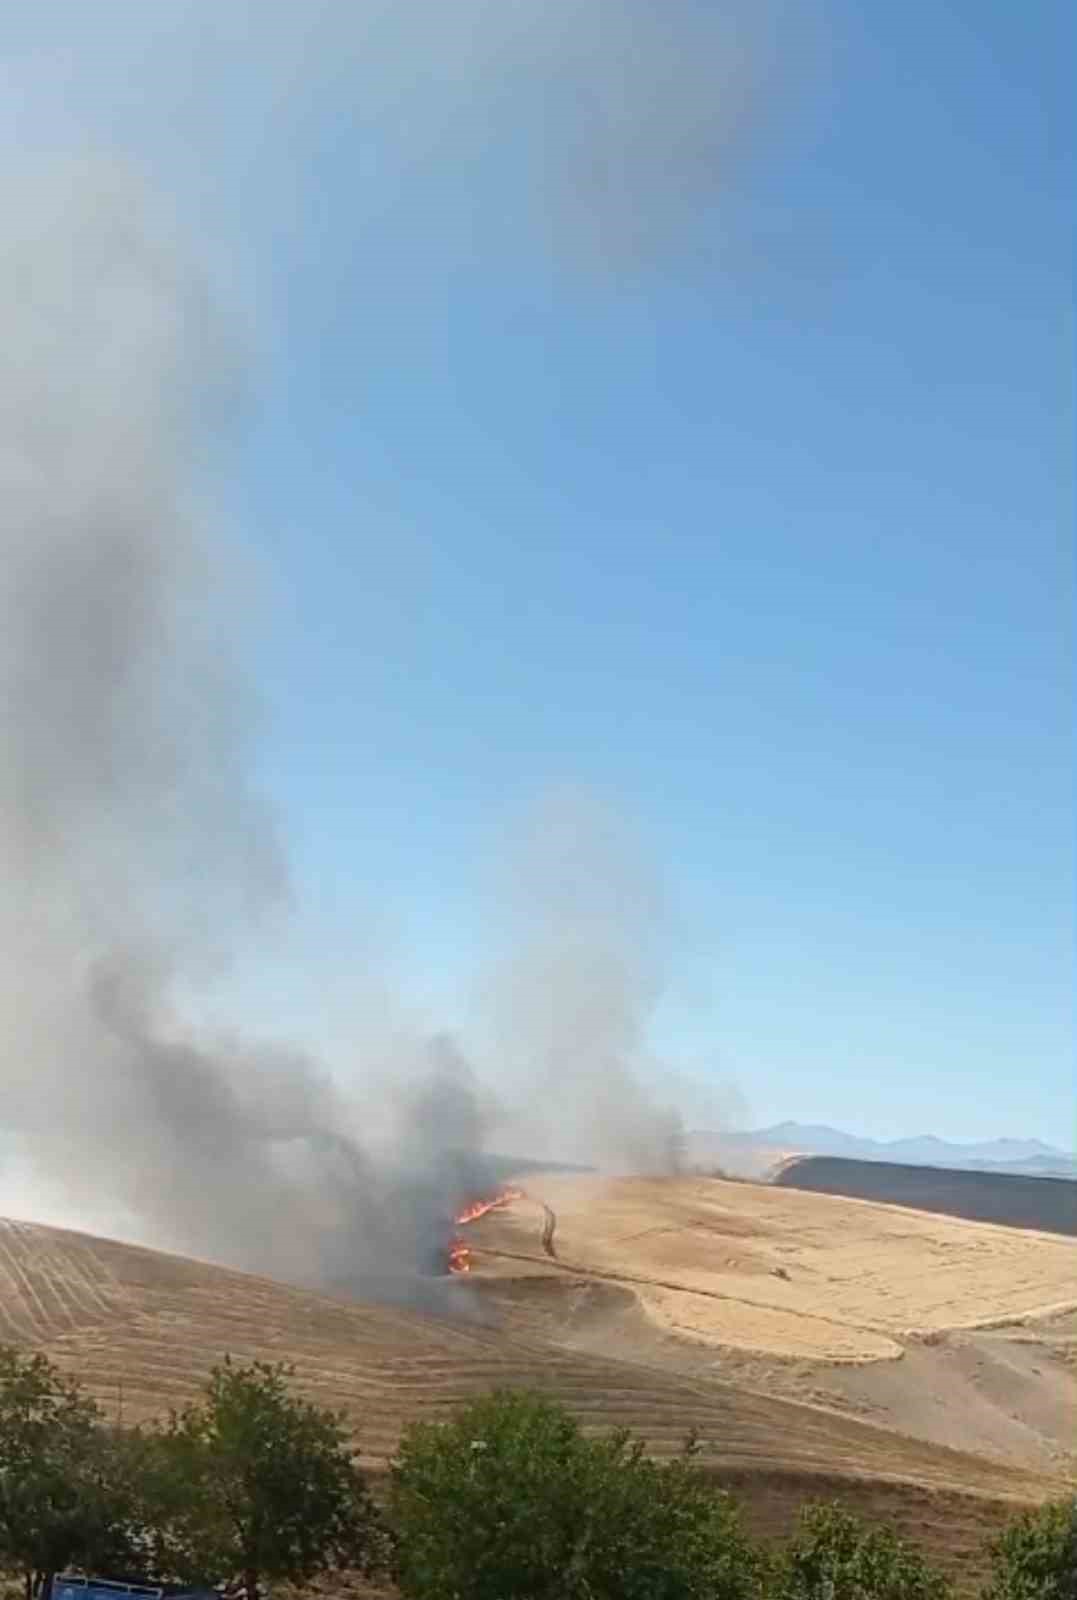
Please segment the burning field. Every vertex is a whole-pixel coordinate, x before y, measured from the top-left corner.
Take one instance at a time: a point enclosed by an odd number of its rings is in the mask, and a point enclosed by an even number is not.
[[[486,1197],[469,1201],[454,1218],[456,1227],[464,1227],[477,1221],[491,1212],[509,1206],[515,1201],[525,1198],[523,1190],[513,1187],[505,1187]],[[466,1240],[458,1234],[453,1237],[448,1249],[448,1271],[453,1274],[466,1274],[472,1271],[473,1252]]]
[[[707,1466],[744,1495],[750,1519],[761,1532],[780,1530],[806,1493],[835,1493],[918,1534],[958,1571],[1016,1502],[1038,1500],[1059,1491],[1062,1467],[1035,1468],[981,1452],[949,1450],[872,1424],[835,1406],[806,1405],[741,1380],[713,1344],[694,1369],[677,1363],[672,1336],[630,1348],[623,1297],[634,1292],[613,1278],[610,1260],[592,1280],[567,1267],[563,1295],[548,1305],[551,1258],[543,1248],[544,1211],[529,1177],[527,1194],[508,1189],[474,1202],[459,1226],[475,1253],[453,1317],[351,1302],[178,1257],[27,1223],[0,1223],[0,1338],[45,1351],[81,1377],[110,1411],[121,1404],[126,1418],[148,1417],[189,1399],[209,1365],[228,1352],[242,1359],[294,1360],[300,1387],[316,1401],[348,1409],[368,1469],[383,1472],[405,1419],[430,1415],[495,1384],[533,1386],[566,1402],[587,1426],[634,1428],[658,1456],[678,1452],[690,1428],[701,1431]],[[575,1257],[585,1224],[560,1188],[556,1247]],[[608,1204],[595,1206],[590,1236],[596,1239],[615,1217]],[[622,1235],[616,1247],[626,1253],[632,1242]]]
[[[470,1286],[512,1331],[571,1350],[611,1356],[708,1382],[718,1378],[875,1421],[947,1448],[970,1449],[1042,1471],[1077,1471],[1077,1243],[1070,1239],[765,1185],[694,1179],[604,1179],[551,1175],[529,1178],[526,1195],[484,1211],[469,1230]]]
[[[537,1269],[548,1275],[581,1274],[633,1286],[659,1322],[668,1320],[720,1345],[769,1350],[777,1356],[870,1361],[896,1357],[903,1339],[1042,1314],[1077,1304],[1077,1242],[1062,1236],[1007,1228],[775,1186],[704,1179],[605,1178],[551,1175],[530,1180],[526,1194],[480,1208],[468,1239],[487,1276]],[[657,1308],[674,1294],[707,1302],[707,1306],[664,1313]],[[550,1249],[547,1218],[552,1211],[556,1223]]]

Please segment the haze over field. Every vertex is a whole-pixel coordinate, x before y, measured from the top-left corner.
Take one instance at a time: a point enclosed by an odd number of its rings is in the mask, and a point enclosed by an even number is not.
[[[562,786],[537,805],[510,863],[506,915],[512,930],[485,987],[492,1070],[482,1084],[453,1038],[427,1035],[397,1003],[356,1022],[346,1091],[305,1048],[233,1031],[215,1038],[193,1022],[190,1001],[290,913],[289,850],[253,772],[258,703],[244,668],[252,572],[229,537],[214,486],[215,432],[228,427],[242,381],[242,333],[134,170],[123,161],[35,159],[5,173],[0,295],[5,532],[0,614],[4,755],[0,794],[0,866],[6,886],[0,940],[5,996],[0,1062],[5,1123],[17,1151],[2,1200],[8,1209],[87,1220],[217,1259],[310,1280],[378,1284],[439,1262],[455,1208],[484,1181],[479,1154],[495,1128],[519,1152],[605,1160],[630,1170],[668,1167],[677,1119],[644,1084],[647,1016],[655,997],[656,895],[616,817],[583,790]],[[647,68],[607,131],[615,164],[639,136],[654,153],[689,136],[703,153],[727,138],[730,108],[712,109],[704,92],[654,101],[659,63]],[[572,78],[588,59],[587,27],[565,42],[545,23],[552,69]],[[290,40],[291,19],[263,33],[260,46],[275,71]],[[622,214],[624,251],[647,248],[636,203]],[[340,7],[317,12],[333,36],[354,39]],[[499,38],[492,8],[476,17]],[[180,10],[158,22],[188,27]]]
[[[492,984],[492,1015],[504,1031],[496,1081],[483,1089],[451,1038],[426,1039],[400,1014],[356,1030],[352,1092],[342,1094],[313,1057],[284,1043],[198,1032],[184,1013],[184,995],[208,983],[289,904],[288,853],[251,773],[252,706],[240,663],[244,582],[204,488],[205,423],[221,416],[223,342],[203,288],[128,174],[95,165],[42,170],[9,192],[0,309],[8,374],[4,405],[8,506],[0,626],[6,725],[0,837],[5,882],[3,1100],[35,1206],[56,1206],[229,1262],[317,1278],[411,1271],[442,1247],[454,1208],[481,1180],[477,1159],[492,1121],[529,1116],[532,1144],[541,1147],[544,1118],[536,1095],[555,1092],[566,1151],[661,1167],[667,1126],[636,1075],[647,1003],[648,904],[603,815],[582,796],[554,796],[521,849],[514,892],[520,937]]]
[[[493,1384],[526,1385],[561,1399],[588,1428],[633,1427],[659,1458],[679,1453],[689,1427],[701,1435],[701,1464],[735,1489],[755,1527],[769,1534],[785,1532],[799,1501],[825,1493],[911,1535],[954,1574],[960,1595],[975,1593],[984,1538],[1019,1506],[1062,1494],[1074,1484],[1077,1405],[1076,1241],[768,1186],[700,1179],[604,1179],[593,1175],[529,1172],[525,1193],[464,1225],[472,1269],[455,1287],[471,1315],[448,1318],[332,1297],[75,1233],[0,1220],[0,1337],[32,1345],[77,1373],[108,1411],[143,1420],[190,1398],[209,1365],[226,1350],[244,1358],[292,1359],[302,1393],[350,1412],[367,1467],[381,1474],[407,1420],[430,1417]]]
[[[1064,51],[993,6],[918,20],[832,8],[599,0],[568,13],[548,5],[320,0],[305,6],[0,0],[5,39],[0,218],[0,1081],[5,1135],[0,1210],[97,1228],[300,1280],[390,1294],[442,1259],[458,1199],[484,1183],[491,1150],[657,1173],[681,1153],[680,1128],[848,1109],[866,1127],[902,1126],[937,1097],[941,1132],[1049,1131],[1069,1097],[1065,777],[1057,504],[1042,445],[1054,425],[1059,243],[1044,113]]]
[[[727,1170],[758,1169],[792,1154],[830,1155],[852,1160],[894,1162],[951,1169],[977,1169],[1038,1175],[1077,1176],[1077,1161],[1072,1152],[1037,1140],[1002,1138],[989,1141],[960,1143],[940,1139],[930,1134],[888,1141],[866,1139],[832,1127],[786,1122],[752,1131],[728,1127],[717,1131],[692,1130],[686,1138],[685,1150],[689,1162],[725,1164]]]

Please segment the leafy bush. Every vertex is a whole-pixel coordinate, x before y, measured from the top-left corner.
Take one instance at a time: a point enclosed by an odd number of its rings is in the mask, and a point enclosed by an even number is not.
[[[838,1505],[811,1505],[802,1511],[796,1532],[777,1568],[775,1600],[946,1600],[950,1587],[947,1579],[926,1562],[919,1552],[902,1542],[890,1529],[868,1526]]]
[[[689,1458],[664,1466],[651,1462],[624,1431],[590,1441],[564,1409],[532,1394],[500,1392],[472,1402],[445,1423],[418,1423],[406,1431],[392,1472],[391,1517],[397,1544],[397,1577],[404,1594],[419,1600],[660,1600],[749,1600],[758,1587],[759,1562],[740,1530],[730,1499],[712,1489]]]
[[[986,1600],[1077,1600],[1077,1503],[1077,1499],[1045,1506],[1018,1517],[991,1546],[992,1579],[985,1593]]]
[[[0,1568],[22,1572],[27,1595],[32,1593],[36,1576],[71,1565],[111,1567],[135,1575],[141,1570],[146,1548],[145,1534],[130,1487],[129,1464],[136,1436],[104,1426],[96,1404],[43,1355],[24,1356],[11,1347],[0,1347]]]
[[[212,1370],[202,1402],[172,1416],[153,1465],[155,1501],[165,1512],[158,1560],[180,1576],[205,1579],[240,1573],[249,1593],[256,1593],[259,1580],[302,1582],[336,1566],[372,1570],[379,1554],[380,1524],[348,1442],[343,1416],[303,1401],[287,1392],[291,1367],[256,1362],[243,1368],[228,1362]]]

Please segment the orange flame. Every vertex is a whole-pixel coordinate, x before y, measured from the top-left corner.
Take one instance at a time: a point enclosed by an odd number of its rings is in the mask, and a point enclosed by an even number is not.
[[[492,1196],[472,1202],[462,1209],[455,1219],[458,1226],[463,1226],[476,1220],[493,1210],[523,1198],[523,1191],[517,1188],[505,1188]],[[450,1273],[457,1274],[471,1272],[473,1252],[458,1235],[451,1242],[448,1252],[448,1266]]]
[[[471,1272],[471,1249],[457,1236],[451,1243],[448,1252],[448,1264],[449,1272],[455,1274]]]
[[[516,1200],[523,1198],[523,1191],[516,1188],[507,1188],[497,1192],[494,1196],[474,1201],[464,1208],[455,1218],[457,1225],[463,1225],[478,1219],[492,1210],[509,1204]]]

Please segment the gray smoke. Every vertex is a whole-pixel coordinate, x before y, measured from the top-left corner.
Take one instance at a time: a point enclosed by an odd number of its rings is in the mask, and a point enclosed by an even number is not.
[[[0,1202],[287,1276],[376,1289],[397,1272],[437,1263],[458,1199],[485,1183],[484,1149],[499,1148],[639,1170],[664,1169],[678,1158],[678,1120],[645,1085],[663,1076],[646,1043],[660,980],[661,905],[605,812],[581,795],[561,793],[541,812],[517,858],[505,949],[485,996],[484,1085],[455,1044],[404,1028],[390,1050],[355,1062],[356,1093],[347,1096],[301,1049],[206,1033],[189,1002],[289,915],[288,860],[251,776],[258,717],[241,668],[254,580],[224,536],[212,491],[219,446],[243,386],[241,343],[136,175],[120,158],[9,169],[0,196],[0,876],[0,1076],[4,1128],[17,1146],[23,1201],[5,1178]],[[268,207],[302,183],[301,111],[312,93],[347,83],[383,172],[421,234],[432,195],[455,211],[474,165],[501,181],[502,215],[475,217],[476,237],[494,246],[507,214],[546,235],[559,261],[621,266],[654,260],[709,216],[758,117],[764,57],[743,13],[612,0],[562,10],[529,0],[256,8],[246,3],[83,6],[52,0],[30,11],[0,2],[12,30],[5,102],[28,128],[41,105],[75,148],[144,146],[149,168],[175,166],[175,190],[191,194],[194,172],[247,182],[246,130],[270,126],[294,156],[251,201]],[[231,114],[234,75],[247,96],[245,114]]]
[[[503,944],[509,953],[493,976],[487,996],[495,1030],[497,1060],[515,1103],[524,1105],[530,1149],[623,1172],[668,1172],[678,1166],[682,1134],[680,1117],[659,1092],[666,1073],[647,1048],[650,1021],[661,992],[664,910],[658,884],[644,866],[644,854],[614,810],[588,790],[564,784],[549,793],[532,814],[522,840],[512,851],[507,876],[508,925]]]
[[[571,271],[623,275],[658,265],[682,273],[693,259],[728,266],[738,223],[753,226],[739,205],[756,167],[816,73],[822,8],[791,0],[589,0],[586,5],[527,0],[321,0],[268,7],[255,0],[158,0],[149,8],[124,0],[41,0],[33,7],[0,0],[6,45],[0,110],[24,142],[39,137],[51,148],[59,130],[80,147],[89,137],[168,171],[168,187],[226,230],[240,189],[244,212],[301,258],[310,232],[320,274],[337,269],[323,258],[324,228],[307,191],[306,162],[330,123],[339,119],[360,151],[352,203],[373,255],[386,243],[452,253],[454,228],[462,228],[468,252],[501,253],[506,239]]]
[[[9,194],[0,271],[5,522],[0,620],[4,757],[0,793],[0,864],[7,889],[0,918],[4,987],[1,1051],[6,1126],[18,1134],[36,1181],[93,1217],[109,1206],[158,1242],[289,1275],[356,1284],[439,1258],[457,1202],[483,1183],[479,1158],[492,1110],[452,1041],[402,1040],[389,1061],[357,1067],[367,1095],[379,1099],[381,1137],[365,1138],[364,1104],[347,1103],[313,1062],[280,1049],[201,1037],[183,1017],[183,993],[210,978],[288,902],[285,862],[248,773],[254,726],[232,648],[244,594],[201,490],[205,418],[219,419],[223,379],[204,295],[128,173],[112,166],[39,170],[32,185]],[[669,1130],[637,1085],[649,986],[644,953],[653,931],[649,897],[605,834],[602,813],[562,796],[542,817],[523,853],[516,893],[519,955],[497,979],[494,1012],[504,1024],[494,1071],[511,1102],[540,1110],[549,1150],[647,1169],[669,1161]],[[544,1114],[552,1088],[558,1116]]]
[[[344,1278],[411,1267],[477,1180],[471,1165],[482,1141],[481,1115],[466,1063],[445,1043],[406,1042],[382,1098],[390,1113],[389,1153],[364,1150],[355,1134],[357,1114],[312,1062],[282,1050],[199,1037],[182,1015],[183,991],[205,982],[288,901],[285,866],[268,818],[248,778],[252,721],[232,648],[244,596],[200,492],[206,418],[219,419],[222,377],[203,295],[129,174],[112,166],[45,168],[7,197],[0,265],[0,403],[5,517],[0,598],[0,868],[5,886],[0,925],[3,995],[0,1046],[4,1115],[37,1184],[81,1214],[126,1217],[154,1241],[296,1277]]]

